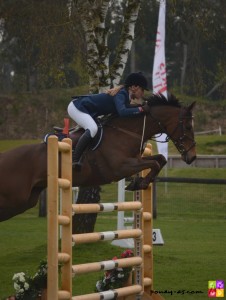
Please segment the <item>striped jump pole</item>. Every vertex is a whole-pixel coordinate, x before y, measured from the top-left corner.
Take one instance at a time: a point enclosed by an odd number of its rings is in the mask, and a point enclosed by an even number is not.
[[[125,230],[121,230],[102,232],[98,232],[79,234],[73,234],[72,239],[75,245],[85,243],[89,243],[101,241],[109,241],[128,238],[133,238],[141,241],[143,237],[143,231],[136,225],[133,229]],[[134,267],[139,267],[143,264],[142,255],[128,258],[83,264],[79,265],[73,265],[72,268],[74,277],[76,275],[84,274],[92,272],[97,272],[103,270],[111,270],[115,268]],[[131,201],[133,202],[117,203],[93,204],[76,204],[72,205],[73,212],[76,214],[85,213],[102,213],[112,211],[123,211],[121,210],[139,212],[139,216],[142,216],[142,203],[139,201]],[[72,297],[73,300],[91,300],[96,299],[100,300],[117,299],[129,299],[127,300],[135,299],[136,294],[142,294],[142,285],[139,283],[132,286],[125,287],[113,290],[106,291],[102,292],[76,296]],[[130,296],[133,298],[128,298]]]

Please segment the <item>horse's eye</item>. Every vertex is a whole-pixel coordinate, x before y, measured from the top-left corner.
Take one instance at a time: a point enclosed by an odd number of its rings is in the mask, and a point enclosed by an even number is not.
[[[193,120],[191,120],[191,121],[186,123],[185,125],[185,129],[189,131],[191,131],[193,128]]]

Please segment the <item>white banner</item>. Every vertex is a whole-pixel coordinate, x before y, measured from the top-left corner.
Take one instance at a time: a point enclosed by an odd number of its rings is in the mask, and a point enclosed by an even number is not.
[[[160,93],[164,95],[167,99],[167,80],[166,75],[165,52],[165,20],[166,4],[165,0],[160,0],[159,15],[157,32],[156,36],[155,53],[153,69],[153,93],[157,93],[156,94]],[[168,159],[168,143],[161,143],[157,142],[158,152],[165,156],[166,159]],[[161,136],[156,138],[160,141],[164,141],[166,140],[166,136],[167,135],[163,134]]]

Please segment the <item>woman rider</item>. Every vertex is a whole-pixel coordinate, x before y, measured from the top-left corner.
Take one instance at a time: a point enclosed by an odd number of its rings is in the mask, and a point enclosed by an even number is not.
[[[94,119],[99,116],[103,115],[114,114],[124,117],[141,114],[147,112],[149,108],[147,105],[136,107],[132,107],[129,102],[133,99],[141,99],[144,94],[144,90],[148,90],[147,87],[147,80],[141,72],[129,74],[125,80],[124,84],[117,94],[113,96],[107,93],[93,94],[78,97],[72,100],[68,106],[68,113],[71,118],[81,127],[85,129],[85,131],[79,139],[74,151],[73,156],[73,165],[79,170],[81,167],[81,157],[83,152],[86,148],[90,142],[95,136],[98,130],[98,127]]]

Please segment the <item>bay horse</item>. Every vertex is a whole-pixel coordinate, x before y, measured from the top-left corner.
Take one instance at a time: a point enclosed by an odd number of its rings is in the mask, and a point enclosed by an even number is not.
[[[88,149],[84,154],[82,170],[79,172],[73,169],[73,186],[93,186],[106,184],[136,174],[145,169],[151,169],[145,178],[138,177],[126,188],[131,190],[142,189],[146,189],[151,181],[152,182],[165,164],[166,160],[164,156],[160,154],[145,157],[141,157],[143,147],[144,143],[157,134],[166,133],[167,137],[167,142],[170,138],[181,155],[181,157],[187,164],[191,164],[196,157],[196,153],[192,117],[192,112],[195,102],[189,106],[183,107],[172,94],[167,101],[162,95],[152,95],[147,100],[150,110],[146,115],[142,115],[131,117],[122,117],[116,116],[106,121],[103,127],[103,136],[99,147],[95,150]],[[4,221],[29,209],[36,205],[41,192],[47,185],[47,146],[45,142],[40,144],[24,145],[9,151],[0,154],[0,221]],[[79,134],[75,133],[71,138],[78,139]]]

